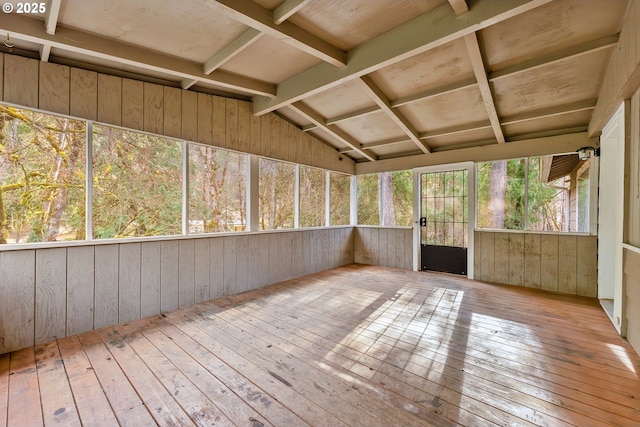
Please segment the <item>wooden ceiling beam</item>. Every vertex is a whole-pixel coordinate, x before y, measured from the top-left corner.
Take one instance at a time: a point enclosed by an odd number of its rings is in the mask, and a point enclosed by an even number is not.
[[[406,134],[411,141],[415,143],[420,150],[425,153],[430,153],[430,147],[422,141],[419,138],[418,132],[405,116],[398,110],[391,107],[389,100],[383,92],[372,79],[371,77],[366,75],[359,78],[360,86],[364,89],[367,94],[390,119]]]
[[[574,152],[581,147],[590,145],[597,146],[597,139],[589,139],[587,132],[579,132],[521,140],[504,144],[490,143],[486,145],[443,151],[435,151],[430,154],[420,154],[408,157],[359,163],[355,166],[357,175],[372,173],[412,169],[418,167],[438,165],[470,161],[490,161],[510,159],[531,156],[538,156]]]
[[[203,66],[203,72],[208,75],[248,47],[260,38],[264,34],[255,29],[250,28],[233,41],[226,46],[207,60]]]
[[[449,0],[450,5],[454,11],[457,17],[458,16],[459,16],[468,12],[469,12],[469,8],[467,3],[466,0]]]
[[[397,27],[354,48],[348,54],[348,64],[343,68],[337,68],[324,63],[315,66],[288,79],[278,85],[278,93],[276,97],[270,98],[258,96],[254,98],[254,113],[261,115],[359,77],[458,39],[466,35],[529,11],[550,2],[552,0],[477,0],[469,12],[459,19],[447,4]],[[223,0],[228,3],[233,0]]]
[[[286,0],[272,12],[273,20],[275,24],[279,25],[288,19],[296,13],[312,0]]]
[[[323,130],[349,147],[354,151],[365,157],[368,161],[375,161],[377,160],[375,156],[367,151],[362,149],[360,143],[352,139],[352,137],[335,125],[326,125],[324,119],[315,111],[303,103],[299,102],[290,105],[289,108],[313,123],[319,128]]]
[[[249,94],[269,97],[275,95],[276,90],[275,85],[219,70],[215,71],[209,75],[204,74],[200,65],[196,63],[134,46],[66,27],[58,27],[55,35],[47,34],[41,21],[17,14],[5,14],[0,22],[0,33],[9,33],[17,39],[40,44],[49,44],[51,47],[97,58],[146,69],[170,75],[179,78],[200,81]]]
[[[503,117],[501,121],[503,125],[507,125],[529,121],[544,118],[548,118],[566,114],[568,114],[595,109],[597,100],[588,100],[585,101],[549,108],[528,113],[511,116]]]
[[[342,67],[346,64],[347,56],[345,52],[322,39],[294,24],[286,21],[278,25],[274,22],[271,11],[250,0],[209,0],[208,4],[214,6],[217,10],[233,19],[283,42],[289,44],[334,66]]]
[[[561,61],[577,57],[599,51],[605,49],[616,47],[619,37],[618,33],[614,35],[605,37],[575,46],[547,55],[517,64],[503,68],[499,70],[493,71],[489,74],[489,80],[492,81],[502,78],[548,65]]]
[[[55,34],[58,21],[59,14],[62,0],[50,0],[45,15],[45,26],[47,34],[51,35]]]
[[[497,141],[504,144],[505,139],[498,115],[492,90],[487,77],[486,67],[481,53],[476,34],[472,33],[465,36],[464,39],[469,56],[483,101]]]

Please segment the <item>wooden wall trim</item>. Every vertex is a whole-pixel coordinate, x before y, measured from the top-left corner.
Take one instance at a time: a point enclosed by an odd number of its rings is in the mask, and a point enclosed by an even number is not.
[[[626,313],[627,327],[626,338],[635,350],[640,354],[640,250],[634,249],[625,244],[623,256],[624,261],[623,266],[624,270],[623,281],[624,279],[625,297],[624,302],[626,306],[625,315]]]
[[[563,234],[475,231],[474,262],[475,280],[535,288],[555,292],[592,297],[597,295],[597,236],[570,234]]]
[[[134,242],[18,250],[0,252],[0,354],[71,335],[144,317],[198,302],[241,292],[354,262],[353,227],[296,230],[283,232],[244,234],[174,240]]]
[[[57,65],[15,55],[0,53],[0,101],[16,105],[75,117],[190,141],[349,174],[355,174],[355,164],[352,160],[340,155],[338,151],[309,135],[273,113],[260,117],[253,116],[250,102],[227,98],[113,76],[61,65]]]

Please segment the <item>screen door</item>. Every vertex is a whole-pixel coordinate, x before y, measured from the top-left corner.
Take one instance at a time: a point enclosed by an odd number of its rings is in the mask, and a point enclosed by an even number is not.
[[[469,169],[451,170],[419,173],[420,191],[419,219],[420,241],[420,269],[466,275],[468,271],[467,249],[469,241]]]

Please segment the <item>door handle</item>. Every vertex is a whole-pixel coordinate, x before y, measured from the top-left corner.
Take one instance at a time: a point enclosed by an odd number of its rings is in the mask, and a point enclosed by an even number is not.
[[[420,220],[420,226],[425,227],[427,226],[427,218],[425,217],[421,217]]]

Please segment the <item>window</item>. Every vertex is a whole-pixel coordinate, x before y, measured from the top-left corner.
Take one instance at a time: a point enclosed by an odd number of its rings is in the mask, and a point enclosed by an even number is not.
[[[189,144],[189,233],[246,231],[246,183],[247,155],[195,144]]]
[[[300,227],[316,227],[325,225],[326,203],[326,171],[312,167],[300,166],[300,182],[299,187],[300,209]]]
[[[169,235],[181,234],[182,226],[182,144],[174,140],[126,130],[96,125],[93,129],[93,161],[94,165],[93,186],[93,234],[95,238],[112,238]]]
[[[413,172],[409,170],[403,171],[388,172],[382,174],[383,186],[383,211],[384,225],[411,226],[413,221]],[[387,208],[393,206],[392,210]]]
[[[572,186],[571,177],[576,175],[573,169],[578,163],[577,155],[571,154],[477,163],[477,223],[479,228],[483,228],[561,232],[576,230],[569,225],[579,222],[578,231],[588,231],[588,219],[589,194],[588,174],[585,182],[581,183],[579,177],[577,184]],[[579,193],[577,212],[571,213],[570,208],[571,193],[576,186]]]
[[[346,225],[350,224],[350,184],[351,176],[333,172],[330,173],[330,225]]]
[[[293,164],[261,158],[259,164],[259,226],[261,230],[267,230],[289,228],[294,228],[294,222],[295,167]]]
[[[380,174],[368,174],[366,175],[361,175],[357,177],[358,220],[358,224],[363,225],[380,225],[380,209],[379,196]]]
[[[13,243],[77,240],[85,238],[85,122],[0,105],[0,244]]]

